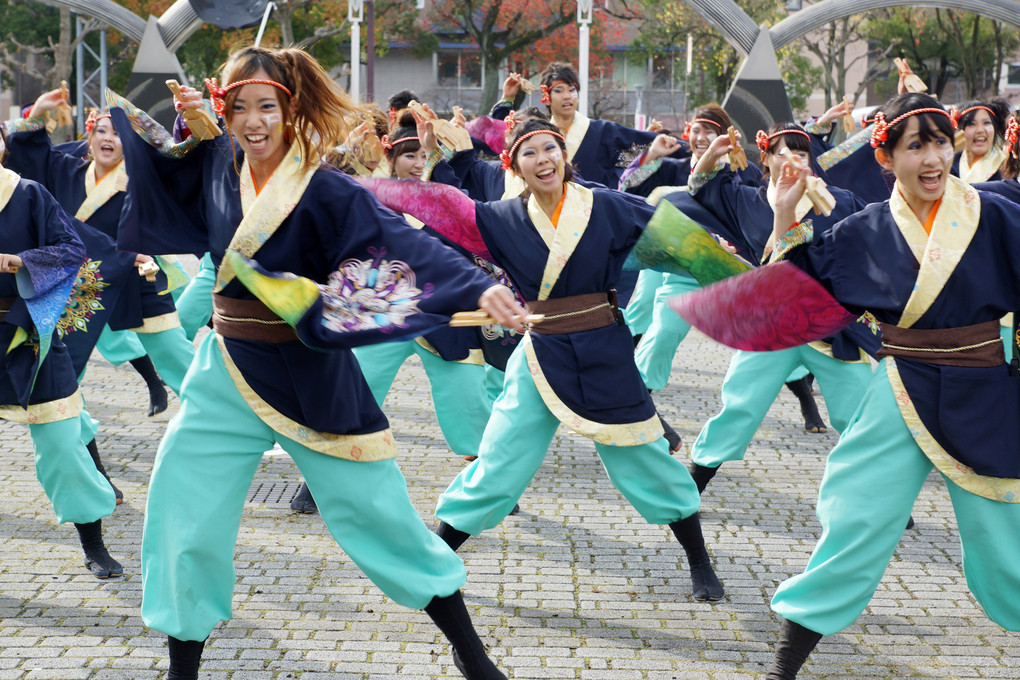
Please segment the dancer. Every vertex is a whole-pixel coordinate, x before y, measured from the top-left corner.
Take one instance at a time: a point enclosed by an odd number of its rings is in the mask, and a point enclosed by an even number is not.
[[[564,138],[553,123],[531,119],[515,129],[504,163],[522,177],[529,190],[525,197],[490,203],[469,203],[465,210],[475,219],[461,226],[459,243],[504,268],[528,301],[529,310],[546,318],[532,326],[507,363],[505,384],[483,435],[478,459],[462,470],[439,499],[436,515],[440,521],[437,533],[455,550],[468,538],[497,525],[509,513],[542,464],[559,424],[592,439],[612,482],[649,523],[669,525],[687,553],[695,600],[719,600],[725,593],[712,568],[700,528],[698,491],[683,464],[671,457],[650,398],[630,357],[632,342],[614,299],[613,287],[626,260],[653,212],[644,202],[612,190],[590,190],[571,182]],[[409,191],[408,207],[422,207]],[[463,196],[451,189],[450,201]]]
[[[881,107],[872,141],[877,161],[897,178],[890,200],[874,204],[811,240],[807,222],[789,233],[804,186],[802,174],[785,170],[778,183],[774,225],[778,256],[792,261],[817,280],[851,313],[870,312],[882,324],[882,357],[858,411],[827,460],[816,512],[824,530],[804,572],[780,584],[771,605],[783,619],[768,680],[792,680],[819,640],[852,624],[869,602],[893,554],[914,501],[934,467],[944,476],[957,518],[967,584],[989,618],[1008,630],[1020,630],[1020,547],[1003,537],[1020,533],[1020,418],[1020,384],[1004,363],[998,332],[999,317],[1020,307],[1016,264],[1020,255],[1020,224],[1014,204],[975,189],[952,175],[954,123],[936,99],[924,94],[900,94]]]
[[[128,176],[124,170],[121,142],[112,125],[108,112],[91,115],[87,126],[89,159],[70,155],[52,146],[44,126],[44,114],[63,103],[62,89],[57,89],[41,95],[36,101],[31,115],[11,138],[12,168],[43,184],[68,212],[116,240],[118,236]],[[166,277],[161,271],[153,284],[137,277],[122,291],[107,323],[113,331],[133,330],[162,379],[177,394],[195,351],[180,325],[172,296],[159,294],[167,288]],[[147,370],[144,374],[150,389],[150,416],[165,408],[166,391]],[[109,343],[117,340],[108,336]]]
[[[963,148],[955,155],[952,170],[953,174],[970,183],[976,183],[1001,179],[1000,167],[1009,154],[1003,143],[1010,106],[1003,99],[990,102],[972,101],[963,105],[959,111],[952,111],[957,128],[963,135]]]
[[[831,423],[840,433],[847,426],[863,395],[871,376],[870,360],[850,336],[842,334],[830,342],[821,342],[775,352],[735,352],[721,388],[722,410],[705,424],[691,449],[692,475],[702,492],[723,462],[743,459],[750,442],[784,383],[790,386],[790,373],[804,367],[815,376],[828,406]],[[810,154],[810,139],[796,123],[778,123],[767,132],[759,131],[757,141],[769,182],[768,187],[749,187],[733,180],[731,175],[714,171],[718,161],[732,149],[729,140],[723,136],[714,140],[695,168],[689,183],[692,196],[704,206],[717,212],[732,224],[767,224],[773,220],[776,186],[784,160],[780,152],[786,148],[806,162]],[[812,219],[819,233],[865,206],[853,194],[834,188],[830,188],[837,204],[829,217],[814,215]],[[792,389],[800,400],[807,430],[825,431],[806,380],[802,378]],[[803,219],[812,208],[806,198],[797,207],[797,215]],[[762,250],[762,255],[772,250],[768,242]]]
[[[6,350],[0,363],[0,419],[27,423],[34,446],[36,473],[59,523],[74,522],[85,556],[85,566],[99,579],[120,576],[124,569],[108,552],[102,537],[102,518],[112,514],[117,504],[112,484],[98,471],[82,439],[82,400],[70,355],[55,330],[86,254],[69,216],[40,184],[21,178],[8,168],[0,166],[0,303],[0,343]],[[6,135],[0,132],[0,161],[6,154]]]
[[[355,348],[353,352],[375,400],[382,408],[394,380],[403,363],[411,356],[417,356],[421,362],[427,377],[436,419],[451,451],[470,460],[477,456],[479,445],[492,405],[485,383],[485,365],[477,328],[441,328],[421,336],[403,341],[381,343]],[[398,127],[383,138],[388,164],[397,180],[422,181],[429,155],[436,145],[434,134],[429,137],[423,124],[420,131],[412,113],[407,109],[397,114]],[[302,514],[313,514],[317,508],[307,484],[303,482],[290,505],[291,509]],[[412,217],[404,215],[409,224],[438,239],[446,245],[459,249],[426,225]],[[470,262],[470,254],[461,250]]]
[[[227,133],[207,142],[185,141],[190,151],[176,159],[160,155],[169,135],[148,123],[137,126],[156,147],[131,131],[140,116],[126,101],[115,101],[114,122],[124,141],[132,198],[122,245],[148,241],[154,251],[210,253],[218,266],[213,316],[216,332],[205,337],[185,385],[180,408],[159,447],[151,479],[142,548],[144,623],[169,635],[171,679],[196,679],[204,642],[219,621],[230,619],[234,581],[233,549],[247,491],[262,454],[277,442],[295,461],[315,495],[324,522],[350,558],[395,602],[426,611],[452,643],[456,667],[470,680],[505,679],[487,656],[458,590],[466,578],[462,562],[425,525],[412,506],[397,464],[395,440],[348,347],[425,332],[446,321],[450,312],[481,306],[500,322],[520,327],[514,317],[524,313],[507,288],[498,286],[460,257],[386,210],[345,175],[318,161],[347,136],[346,122],[358,111],[313,58],[300,50],[247,48],[231,55],[222,73],[222,85],[209,81],[215,109],[223,114]],[[202,107],[201,94],[183,87],[179,110]],[[259,276],[250,266],[285,272],[287,276]],[[253,296],[246,286],[256,288],[279,312]]]

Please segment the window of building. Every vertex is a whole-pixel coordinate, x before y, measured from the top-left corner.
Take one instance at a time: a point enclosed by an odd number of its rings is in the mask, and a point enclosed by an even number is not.
[[[1020,85],[1020,63],[1007,64],[1007,85]]]
[[[439,85],[445,87],[477,88],[481,86],[482,75],[481,56],[479,52],[474,50],[450,49],[448,50],[440,50],[437,54],[437,70],[436,77]]]
[[[653,56],[651,65],[652,71],[652,83],[651,87],[657,89],[670,89],[673,78],[675,63],[674,55],[671,51],[664,54],[657,54]]]

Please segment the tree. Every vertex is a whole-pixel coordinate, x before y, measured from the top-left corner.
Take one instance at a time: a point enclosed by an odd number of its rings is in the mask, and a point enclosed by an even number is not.
[[[39,87],[44,90],[54,89],[63,80],[69,80],[72,72],[72,55],[76,46],[83,40],[88,33],[101,27],[100,22],[88,20],[82,33],[77,38],[73,37],[71,10],[33,3],[12,5],[8,0],[1,0],[0,5],[0,24],[4,29],[3,39],[0,43],[0,66],[5,84],[13,85],[12,73],[18,71],[40,82]]]
[[[1004,31],[994,22],[960,10],[908,8],[881,10],[871,14],[862,32],[868,39],[890,46],[895,55],[906,57],[912,68],[928,85],[932,93],[942,97],[952,79],[961,78],[966,98],[998,94],[998,78],[1005,56],[1020,45],[1020,37],[1013,31]],[[889,95],[895,91],[895,77],[891,77],[878,94]]]
[[[456,35],[478,46],[481,54],[484,84],[480,108],[485,111],[495,102],[499,86],[498,69],[504,61],[525,63],[535,61],[526,54],[535,44],[576,20],[577,0],[435,0],[425,16],[419,39],[420,46],[435,50],[437,34]]]
[[[73,56],[78,45],[84,41],[98,53],[98,32],[106,26],[93,18],[83,17],[82,31],[75,37],[71,10],[65,7],[58,8],[37,2],[24,2],[14,3],[9,0],[0,0],[0,27],[4,27],[0,40],[0,66],[5,84],[13,85],[12,73],[18,71],[37,81],[37,86],[28,89],[34,92],[55,89],[63,79],[73,83],[72,75],[75,67]],[[137,44],[110,28],[107,32],[107,64],[110,86],[116,90],[126,85],[137,50]],[[160,14],[172,4],[173,0],[120,0],[122,5],[139,15]],[[97,89],[91,94],[97,101],[100,95]],[[77,100],[78,94],[72,91],[72,99]]]
[[[821,78],[826,110],[846,95],[853,101],[857,101],[870,82],[877,78],[887,76],[893,69],[890,56],[895,45],[873,41],[869,44],[869,48],[848,61],[847,50],[852,43],[866,43],[865,30],[869,24],[867,15],[855,15],[850,17],[845,17],[801,38],[801,42],[821,63]],[[871,66],[853,94],[848,93],[846,80],[848,71],[856,64],[863,60]]]

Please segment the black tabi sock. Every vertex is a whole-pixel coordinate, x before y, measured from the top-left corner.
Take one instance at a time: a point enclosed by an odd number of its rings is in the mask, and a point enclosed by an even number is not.
[[[465,532],[458,530],[444,522],[440,522],[435,531],[438,536],[443,539],[452,550],[456,551],[471,535]]]
[[[434,597],[424,610],[452,644],[455,664],[467,680],[506,680],[506,676],[496,667],[488,656],[482,643],[471,621],[461,593],[458,591],[448,597]]]
[[[693,596],[696,600],[703,601],[720,600],[725,593],[723,586],[716,575],[712,566],[710,557],[705,545],[698,512],[688,517],[669,524],[671,529],[686,553],[691,574]]]
[[[86,566],[99,578],[105,578],[119,575],[123,573],[122,565],[109,555],[102,536],[102,519],[90,523],[80,524],[75,524],[86,559]]]
[[[823,432],[827,429],[825,423],[822,419],[815,400],[811,392],[811,374],[801,379],[785,383],[792,393],[798,398],[807,431],[818,432]]]
[[[93,438],[86,446],[97,470],[106,478],[113,490],[118,503],[123,499],[123,495],[110,478],[102,462],[95,439]]]
[[[703,493],[708,484],[716,474],[719,468],[703,466],[693,463],[689,469],[689,472],[697,487],[699,494]]]
[[[156,370],[154,365],[148,355],[144,355],[129,362],[132,366],[144,379],[148,389],[150,400],[148,415],[152,416],[166,410],[167,406],[167,396],[166,389]]]
[[[170,661],[170,667],[166,680],[198,680],[198,670],[205,641],[183,641],[168,635],[168,641]]]
[[[791,621],[783,619],[781,624],[779,639],[776,645],[774,657],[771,667],[765,676],[766,680],[795,680],[799,671],[810,653],[821,639],[822,635]]]

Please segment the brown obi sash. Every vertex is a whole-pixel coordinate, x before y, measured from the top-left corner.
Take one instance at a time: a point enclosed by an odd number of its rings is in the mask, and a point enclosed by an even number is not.
[[[213,293],[213,324],[215,331],[223,337],[279,344],[298,340],[295,330],[260,301],[236,299]]]
[[[882,347],[875,356],[881,358],[885,356],[908,358],[932,364],[971,367],[989,367],[1002,365],[1005,361],[1004,347],[999,334],[999,320],[957,328],[923,330],[882,324]]]
[[[530,331],[541,334],[559,334],[591,330],[621,323],[621,317],[617,303],[616,291],[612,290],[607,293],[596,293],[538,301],[527,301],[526,306],[530,314],[542,314],[545,318],[541,321],[531,324]]]
[[[14,304],[17,300],[17,298],[0,298],[0,321],[3,321],[7,314],[12,308]]]

